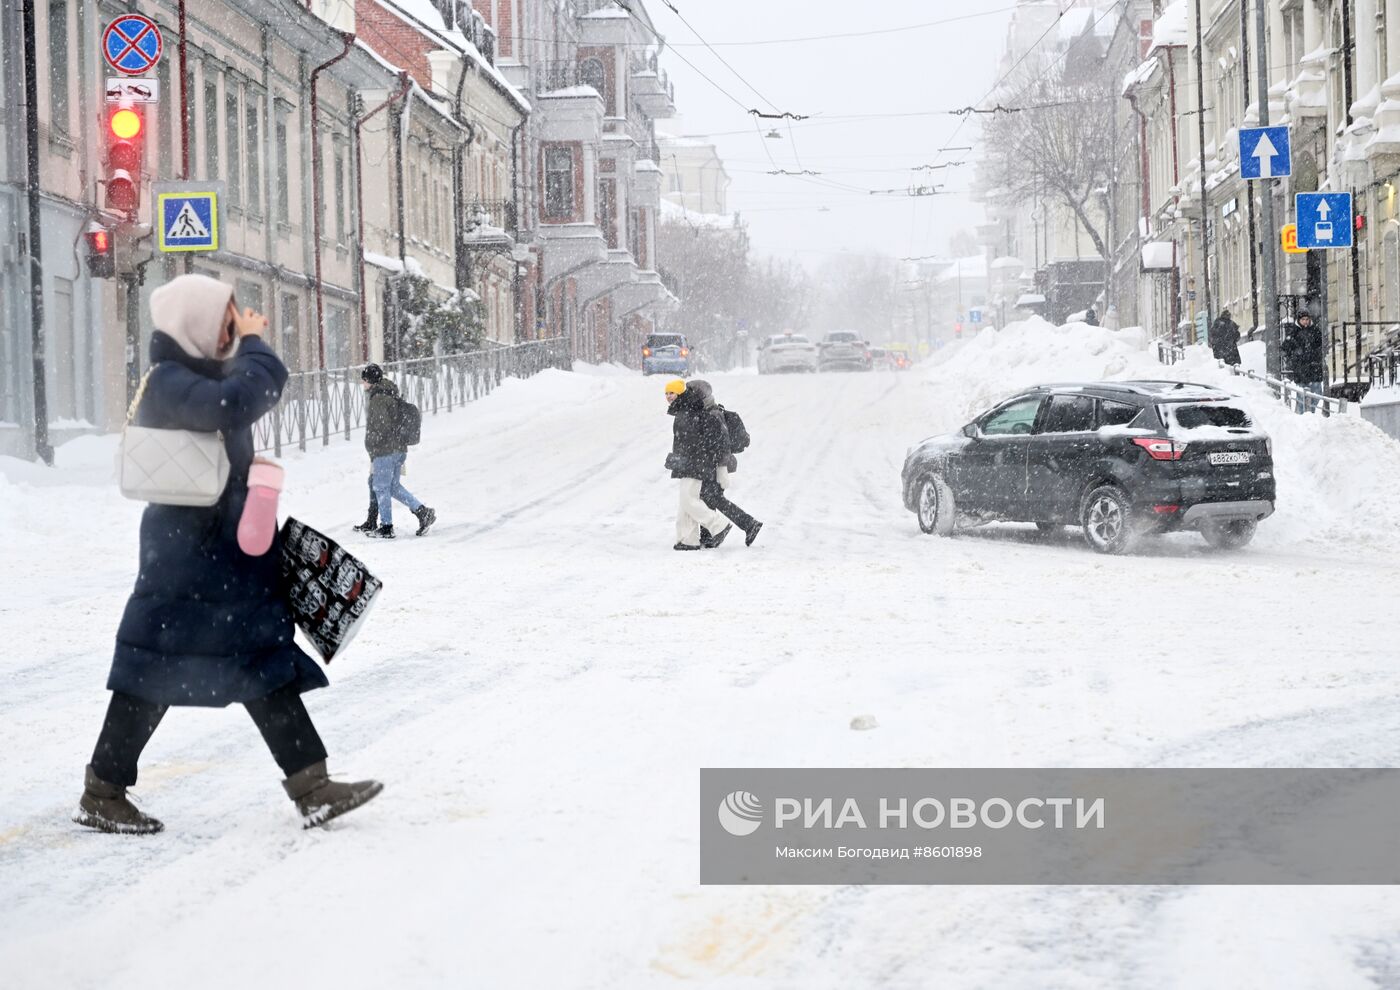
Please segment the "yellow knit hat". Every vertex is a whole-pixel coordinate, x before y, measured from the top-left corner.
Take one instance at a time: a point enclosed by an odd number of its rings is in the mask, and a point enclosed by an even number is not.
[[[669,394],[682,395],[686,390],[686,383],[681,379],[674,379],[667,382],[664,389],[665,394]]]

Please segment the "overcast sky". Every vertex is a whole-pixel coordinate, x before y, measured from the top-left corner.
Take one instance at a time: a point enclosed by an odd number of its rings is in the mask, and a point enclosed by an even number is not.
[[[869,190],[944,183],[952,192],[968,189],[972,167],[911,173],[910,166],[972,159],[967,152],[938,153],[940,148],[973,144],[978,127],[974,120],[955,134],[960,118],[943,114],[843,121],[818,119],[879,114],[926,114],[975,104],[990,90],[1014,0],[672,0],[681,17],[659,0],[648,0],[648,8],[669,46],[662,63],[675,83],[679,118],[658,123],[665,132],[712,135],[732,177],[728,207],[745,213],[757,251],[795,257],[814,266],[834,252],[884,253],[899,257],[942,253],[953,230],[979,223],[982,211],[963,194],[921,198],[870,195]],[[773,109],[812,116],[806,122],[777,125],[781,140],[762,138],[746,108]],[[762,174],[773,168],[820,170],[820,179],[778,177]],[[831,40],[754,45],[719,44],[810,37],[836,34]],[[859,37],[852,34],[955,19],[959,21]],[[699,45],[696,33],[715,46],[718,54]]]

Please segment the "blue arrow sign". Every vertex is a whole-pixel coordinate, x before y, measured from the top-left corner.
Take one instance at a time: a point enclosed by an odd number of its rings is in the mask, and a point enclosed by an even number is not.
[[[1352,247],[1354,215],[1352,193],[1299,193],[1296,198],[1296,211],[1299,248],[1314,249],[1348,249]]]
[[[1289,129],[1284,127],[1241,129],[1239,135],[1241,178],[1248,180],[1266,179],[1291,176],[1291,151]]]
[[[158,195],[157,225],[157,245],[162,252],[217,250],[219,245],[217,191],[163,193]]]

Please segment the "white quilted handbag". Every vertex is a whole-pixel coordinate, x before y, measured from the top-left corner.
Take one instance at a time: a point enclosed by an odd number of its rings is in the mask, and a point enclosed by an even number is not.
[[[208,433],[174,429],[160,429],[134,426],[133,422],[151,372],[147,371],[128,412],[119,451],[118,471],[121,494],[130,499],[164,505],[210,507],[218,502],[227,484],[230,467],[222,433]]]

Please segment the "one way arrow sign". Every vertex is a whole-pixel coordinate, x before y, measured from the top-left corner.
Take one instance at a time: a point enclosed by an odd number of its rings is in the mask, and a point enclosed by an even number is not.
[[[1247,180],[1256,180],[1278,178],[1291,175],[1291,148],[1288,127],[1271,127],[1244,129],[1239,131],[1241,177]]]

